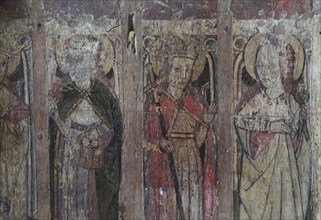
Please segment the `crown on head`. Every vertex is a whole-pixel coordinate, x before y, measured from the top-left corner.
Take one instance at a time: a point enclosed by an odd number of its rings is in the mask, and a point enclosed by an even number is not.
[[[173,57],[184,57],[189,58],[195,60],[197,57],[199,53],[199,48],[196,40],[190,37],[187,38],[179,37],[175,35],[169,35],[162,39],[162,53],[164,56]]]

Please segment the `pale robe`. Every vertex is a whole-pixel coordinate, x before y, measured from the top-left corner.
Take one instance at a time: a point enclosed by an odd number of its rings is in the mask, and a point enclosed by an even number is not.
[[[238,139],[243,150],[239,195],[240,199],[240,219],[304,219],[308,205],[310,186],[310,150],[307,141],[303,138],[300,151],[296,159],[293,147],[297,144],[293,137],[298,128],[298,123],[300,111],[299,104],[295,101],[293,96],[287,93],[283,94],[277,98],[271,100],[262,90],[248,102],[241,110],[235,120],[235,124],[237,129]],[[278,120],[283,120],[292,126],[293,130],[293,134],[277,133],[268,133],[270,123]]]

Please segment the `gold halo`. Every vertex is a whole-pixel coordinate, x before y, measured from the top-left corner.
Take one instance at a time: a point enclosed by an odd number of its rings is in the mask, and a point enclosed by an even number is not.
[[[163,61],[159,58],[153,55],[150,55],[150,61],[152,65],[153,73],[157,75],[158,76],[162,67],[162,62],[160,61]]]
[[[205,66],[206,61],[207,53],[211,51],[212,52],[216,51],[218,46],[217,43],[217,39],[213,38],[208,38],[204,40],[203,44],[205,47],[206,48],[207,43],[212,40],[212,41],[216,41],[215,42],[214,48],[209,49],[206,51],[202,53],[202,52],[200,53],[194,63],[192,77],[192,82],[196,81],[200,76],[203,73]],[[210,61],[209,62],[210,64]]]
[[[305,56],[303,47],[299,40],[293,36],[286,36],[284,40],[286,44],[290,44],[293,48],[295,53],[295,64],[293,72],[293,79],[296,80],[300,77],[303,71],[304,67]]]
[[[59,36],[57,42],[56,49],[56,53],[57,57],[56,58],[59,65],[63,72],[67,73],[68,71],[64,65],[62,61],[63,61],[63,56],[68,49],[66,43],[67,40],[87,40],[90,38],[95,38],[102,43],[103,47],[101,51],[102,54],[103,52],[103,56],[101,56],[101,62],[102,66],[101,70],[102,74],[107,74],[113,66],[115,57],[114,52],[113,46],[111,40],[105,35],[75,35],[73,36]]]
[[[244,52],[244,57],[245,67],[247,71],[252,78],[257,80],[257,77],[255,73],[255,68],[256,58],[258,50],[258,48],[261,44],[263,42],[263,38],[261,35],[257,34],[250,38],[245,47]]]
[[[192,82],[196,81],[203,72],[205,66],[205,62],[202,60],[198,58],[194,61],[194,63],[192,75]]]
[[[257,34],[250,38],[244,49],[244,60],[246,69],[249,74],[252,78],[257,80],[257,77],[255,73],[256,72],[255,67],[256,59],[257,57],[258,47],[262,45],[266,40],[264,37],[259,34]],[[289,44],[293,47],[295,54],[295,64],[293,72],[293,79],[296,80],[300,77],[303,71],[304,67],[304,52],[303,48],[301,44],[294,36],[290,36],[288,35],[283,40],[285,44]]]

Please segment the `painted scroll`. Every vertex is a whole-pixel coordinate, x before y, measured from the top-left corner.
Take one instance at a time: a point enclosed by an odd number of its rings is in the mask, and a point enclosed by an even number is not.
[[[239,35],[235,37],[234,44],[236,58],[235,63],[236,92],[239,102],[236,106],[235,126],[237,135],[238,157],[238,163],[237,167],[238,181],[239,208],[237,218],[244,219],[273,219],[278,218],[303,219],[309,215],[309,201],[311,186],[311,157],[308,108],[309,95],[305,85],[305,67],[307,63],[304,46],[295,36],[289,34],[279,35],[265,32],[254,34],[248,38]]]
[[[213,118],[216,110],[214,77],[216,68],[216,37],[196,37],[198,36],[168,34],[160,36],[145,36],[144,41],[144,50],[145,115],[144,120],[145,130],[144,134],[145,160],[145,213],[147,219],[191,219],[214,218],[216,193],[216,174],[215,170],[216,164],[216,148]]]

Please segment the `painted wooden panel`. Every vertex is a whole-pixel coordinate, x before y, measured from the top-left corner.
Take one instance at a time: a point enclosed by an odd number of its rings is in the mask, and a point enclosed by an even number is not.
[[[58,19],[48,25],[60,31],[53,32],[48,40],[48,44],[54,51],[47,50],[51,64],[49,68],[52,78],[51,88],[48,94],[50,109],[50,148],[51,214],[54,218],[63,219],[117,219],[119,207],[119,194],[121,175],[121,152],[123,132],[122,112],[116,90],[118,86],[118,73],[119,63],[115,62],[115,58],[119,56],[119,39],[113,35],[108,36],[105,29],[88,22],[87,25],[91,27],[87,29],[80,20],[79,25],[71,27],[67,24],[59,23]]]
[[[319,152],[320,108],[318,104],[319,78],[319,19],[311,19],[319,10],[319,0],[186,0],[182,1],[108,0],[5,0],[0,2],[0,213],[0,219],[24,219],[29,217],[67,219],[104,218],[113,219],[181,219],[268,218],[319,218]],[[21,20],[31,15],[31,20]]]
[[[237,218],[246,219],[257,219],[266,218],[271,219],[280,218],[303,219],[311,214],[309,204],[311,192],[312,169],[311,162],[311,140],[310,136],[309,95],[307,84],[308,65],[311,61],[309,56],[310,46],[302,43],[310,40],[309,29],[303,34],[296,36],[289,29],[283,28],[284,33],[280,34],[266,31],[253,34],[242,32],[246,35],[237,35],[234,39],[234,49],[235,55],[234,72],[236,80],[235,89],[238,102],[236,106],[235,125],[237,137],[237,188],[238,196],[237,201],[238,207],[235,214]],[[288,25],[276,22],[270,26],[284,26]],[[244,25],[240,24],[240,33],[246,29]]]
[[[35,194],[35,186],[33,182],[35,161],[34,160],[34,147],[32,143],[32,116],[31,112],[32,96],[31,46],[31,38],[29,34],[30,28],[26,19],[16,19],[9,22],[1,22],[0,45],[0,143],[0,219],[22,219],[32,215],[34,210]]]
[[[216,55],[217,41],[216,36],[199,36],[166,34],[162,35],[144,36],[144,83],[145,105],[144,124],[145,128],[144,137],[145,158],[144,162],[145,198],[145,213],[147,219],[177,219],[199,219],[204,218],[211,219],[215,217],[216,203],[216,158],[217,150],[213,119],[216,111],[215,94],[215,76],[217,68],[217,59]]]

